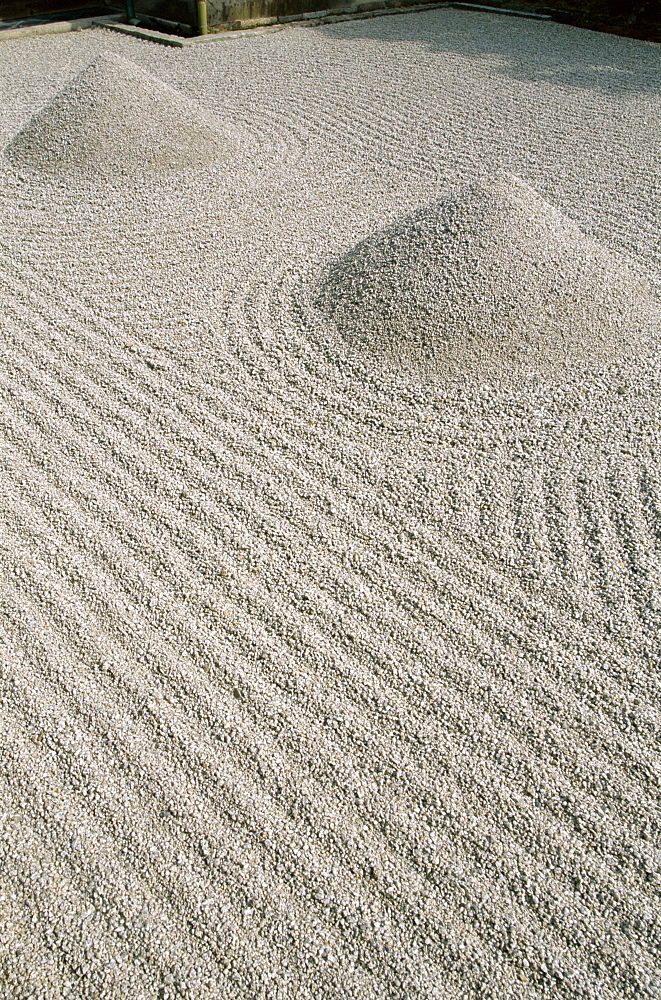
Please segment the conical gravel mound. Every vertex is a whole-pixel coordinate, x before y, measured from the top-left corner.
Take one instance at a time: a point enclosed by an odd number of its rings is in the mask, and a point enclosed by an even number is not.
[[[15,166],[46,173],[63,173],[80,170],[106,174],[134,174],[142,169],[173,170],[199,166],[228,155],[228,141],[213,118],[187,97],[126,59],[112,54],[102,54],[76,77],[15,136],[5,153]]]
[[[316,305],[332,319],[343,338],[353,346],[446,369],[494,368],[515,361],[534,364],[572,361],[576,358],[606,361],[639,346],[659,323],[659,306],[647,284],[623,259],[600,245],[521,180],[503,171],[482,179],[454,198],[435,202],[359,243],[328,270],[317,291]]]

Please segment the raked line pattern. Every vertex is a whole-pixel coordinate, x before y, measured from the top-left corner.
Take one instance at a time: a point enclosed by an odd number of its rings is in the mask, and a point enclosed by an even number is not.
[[[301,335],[299,358],[282,358],[275,341],[293,300],[286,288],[274,304],[255,285],[228,305],[225,334],[244,347],[222,351],[209,368],[185,364],[105,320],[36,274],[1,260],[0,390],[2,519],[0,539],[0,776],[5,813],[0,828],[0,976],[12,997],[308,997],[323,983],[329,997],[396,998],[654,996],[659,953],[658,790],[661,478],[655,461],[620,455],[600,466],[521,464],[486,487],[476,474],[453,496],[451,480],[433,479],[445,433],[440,410],[421,418],[419,401],[375,393],[382,406],[360,401],[360,365],[329,381],[319,345]]]

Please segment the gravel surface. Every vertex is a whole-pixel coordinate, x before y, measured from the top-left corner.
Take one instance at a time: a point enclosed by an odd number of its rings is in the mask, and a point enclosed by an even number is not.
[[[607,283],[580,286],[617,312],[608,281],[624,289],[646,273],[651,297],[661,295],[659,204],[661,75],[654,45],[545,23],[445,10],[281,32],[176,51],[100,30],[2,43],[0,146],[57,120],[47,106],[93,109],[105,137],[82,170],[45,171],[4,159],[0,168],[0,393],[2,520],[0,527],[0,995],[7,998],[428,1000],[562,998],[614,1000],[660,997],[661,364],[656,329],[635,294],[620,303],[626,352],[607,324],[609,350],[595,356],[593,332],[572,328],[572,364],[532,352],[517,362],[492,353],[489,370],[421,367],[409,349],[396,366],[368,332],[343,330],[319,308],[319,294],[340,262],[417,220],[492,169],[513,174],[553,210],[573,270],[590,247],[607,263]],[[233,139],[237,156],[153,174],[142,168],[121,108],[99,103],[87,68],[102,53],[123,57],[205,109]],[[109,74],[121,94],[122,63],[113,58]],[[461,287],[449,315],[470,297]]]

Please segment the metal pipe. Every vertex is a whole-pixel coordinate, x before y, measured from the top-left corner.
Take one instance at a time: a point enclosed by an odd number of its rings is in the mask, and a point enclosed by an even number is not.
[[[207,4],[206,0],[197,0],[197,15],[198,35],[204,35],[208,34],[207,11]]]

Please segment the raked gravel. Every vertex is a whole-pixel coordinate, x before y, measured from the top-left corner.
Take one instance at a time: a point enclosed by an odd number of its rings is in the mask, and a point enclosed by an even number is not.
[[[120,108],[110,102],[104,143],[81,170],[40,170],[39,159],[0,166],[0,393],[2,521],[0,528],[0,996],[9,998],[426,1000],[564,998],[614,1000],[661,997],[660,859],[661,371],[656,332],[636,351],[581,352],[579,330],[569,366],[540,356],[453,371],[421,368],[410,350],[395,364],[366,337],[350,340],[317,306],[319,284],[354,248],[499,168],[513,175],[603,248],[660,292],[661,75],[657,45],[545,23],[444,9],[315,28],[296,27],[227,44],[174,50],[100,30],[1,43],[0,146],[6,146],[67,87],[102,53],[123,57],[201,107],[236,139],[234,157],[151,174],[142,168]],[[99,113],[89,91],[71,112]]]

